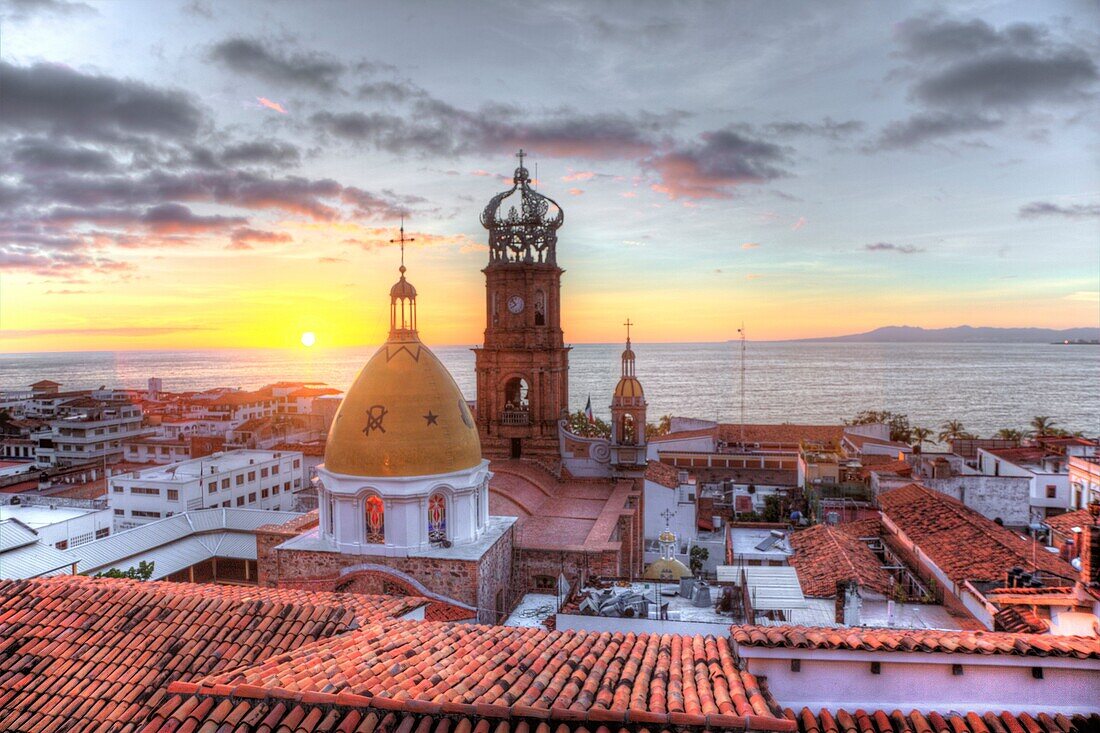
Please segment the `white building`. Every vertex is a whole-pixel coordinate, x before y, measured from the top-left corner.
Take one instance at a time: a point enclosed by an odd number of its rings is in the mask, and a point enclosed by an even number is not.
[[[116,476],[111,479],[108,497],[114,516],[116,530],[123,530],[192,510],[216,507],[262,509],[286,511],[294,505],[294,492],[305,486],[302,453],[279,451],[237,450]]]
[[[94,461],[114,462],[122,459],[124,454],[123,441],[137,437],[146,432],[142,424],[143,419],[141,406],[125,402],[103,402],[89,398],[80,398],[58,408],[67,414],[50,420],[47,429],[34,435],[37,442],[36,457],[39,466],[58,465],[70,465]]]
[[[184,461],[190,458],[190,443],[187,439],[179,437],[154,436],[142,436],[138,438],[126,441],[124,448],[124,457],[127,462],[146,463],[169,464]]]
[[[113,515],[105,502],[75,500],[59,498],[53,500],[35,497],[32,505],[29,499],[22,499],[26,503],[0,505],[0,520],[17,520],[37,533],[39,540],[60,550],[72,549],[109,535],[112,527]]]
[[[1092,500],[1100,500],[1100,458],[1090,457],[1070,456],[1069,461],[1069,481],[1074,505],[1078,507],[1086,507]]]
[[[991,449],[979,448],[977,452],[978,467],[981,473],[992,476],[1018,476],[1028,478],[1030,484],[1029,499],[1032,521],[1040,521],[1048,516],[1079,508],[1074,505],[1074,496],[1070,490],[1069,473],[1069,459],[1065,456],[1037,447],[1024,447],[1008,449]]]

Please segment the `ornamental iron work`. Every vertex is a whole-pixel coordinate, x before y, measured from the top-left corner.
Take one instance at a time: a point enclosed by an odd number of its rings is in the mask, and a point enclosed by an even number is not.
[[[515,169],[512,188],[493,197],[482,212],[481,223],[489,231],[490,263],[535,263],[556,264],[557,229],[561,227],[565,213],[555,201],[538,193],[532,188],[529,172],[523,165],[524,153],[521,149],[517,155],[521,164]],[[518,200],[512,196],[518,194]]]

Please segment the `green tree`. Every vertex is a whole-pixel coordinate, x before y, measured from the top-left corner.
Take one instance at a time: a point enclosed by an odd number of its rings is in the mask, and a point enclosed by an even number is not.
[[[774,523],[783,521],[783,509],[781,500],[778,495],[772,494],[765,497],[765,505],[763,515],[765,522]]]
[[[939,442],[949,442],[971,437],[964,429],[960,421],[956,420],[950,420],[943,423],[938,438]]]
[[[924,443],[934,443],[931,439],[933,435],[933,431],[931,429],[922,427],[913,427],[911,430],[911,438],[913,442],[913,446],[917,452],[920,452]]]
[[[100,578],[117,578],[132,579],[146,581],[152,577],[155,563],[151,561],[141,561],[137,567],[132,566],[124,571],[113,568],[104,572],[98,573],[93,577]]]
[[[849,425],[884,424],[888,426],[890,431],[890,440],[907,443],[912,443],[912,429],[906,415],[885,411],[868,410],[860,412],[852,420],[844,421]]]
[[[1055,422],[1050,416],[1034,416],[1030,422],[1031,431],[1031,435],[1037,437],[1046,437],[1055,433]]]
[[[1020,430],[1014,429],[1004,429],[1004,428],[997,431],[996,436],[999,439],[1004,440],[1019,441],[1023,436]]]
[[[709,558],[709,549],[699,546],[693,546],[690,551],[689,564],[693,575],[700,575],[705,563]]]
[[[597,417],[590,424],[583,409],[569,414],[568,423],[570,431],[577,435],[585,437],[593,437],[610,438],[611,434],[611,428],[610,424]]]

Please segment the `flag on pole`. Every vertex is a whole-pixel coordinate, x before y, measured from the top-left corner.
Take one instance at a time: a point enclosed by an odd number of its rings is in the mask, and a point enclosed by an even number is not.
[[[584,410],[586,418],[589,424],[594,424],[595,420],[592,408],[590,395],[589,396]]]

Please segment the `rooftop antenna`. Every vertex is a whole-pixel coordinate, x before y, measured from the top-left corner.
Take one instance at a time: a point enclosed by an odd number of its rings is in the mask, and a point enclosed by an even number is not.
[[[742,452],[745,447],[745,436],[744,432],[745,422],[745,364],[746,342],[746,335],[743,320],[742,324],[738,331],[740,338],[740,350],[741,354],[740,369],[740,440]]]

